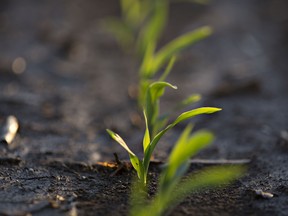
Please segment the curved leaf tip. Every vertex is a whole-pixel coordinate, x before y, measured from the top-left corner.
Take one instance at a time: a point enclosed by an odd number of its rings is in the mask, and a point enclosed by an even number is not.
[[[119,135],[112,131],[108,129],[106,129],[106,130],[113,140],[114,140],[120,144],[130,155],[135,156],[136,156],[130,149],[125,142]]]
[[[204,26],[199,29],[201,31],[202,35],[207,35],[207,36],[212,34],[213,30],[210,26]]]
[[[154,83],[150,84],[149,88],[151,89],[155,88],[159,88],[170,87],[174,89],[177,89],[177,86],[176,86],[164,81],[155,81],[157,82],[152,82]]]
[[[179,116],[178,117],[174,122],[173,125],[175,125],[179,123],[180,123],[180,122],[193,117],[198,115],[205,114],[211,114],[222,110],[221,108],[211,107],[199,107],[201,108],[194,109],[183,113]]]

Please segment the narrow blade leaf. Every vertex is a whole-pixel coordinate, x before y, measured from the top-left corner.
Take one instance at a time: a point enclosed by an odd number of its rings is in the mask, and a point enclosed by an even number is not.
[[[145,48],[145,52],[143,54],[143,60],[140,69],[140,74],[143,79],[147,79],[151,78],[151,73],[150,73],[152,69],[151,68],[153,67],[154,55],[156,44],[155,42],[151,41]]]
[[[153,103],[163,95],[165,91],[165,88],[168,87],[175,89],[177,89],[177,86],[175,86],[167,82],[159,81],[157,82],[152,83],[149,87],[149,89],[151,93],[152,98],[151,98]]]
[[[113,139],[121,145],[130,155],[135,156],[136,156],[130,149],[125,142],[119,135],[108,129],[106,129],[106,130],[111,137]]]
[[[186,106],[190,105],[191,104],[198,102],[200,99],[201,101],[201,95],[199,94],[193,94],[191,95],[185,99],[181,102],[181,105]]]
[[[219,111],[223,109],[212,107],[203,107],[201,108],[195,109],[182,113],[173,123],[169,125],[163,130],[158,133],[152,140],[146,151],[146,153],[144,159],[144,167],[146,172],[148,171],[149,163],[151,156],[157,144],[163,135],[172,128],[179,123],[183,121],[198,115],[203,114],[210,114]]]
[[[199,94],[191,94],[191,95],[187,97],[187,98],[183,100],[179,103],[173,108],[174,111],[182,109],[197,102],[201,100],[201,95]]]
[[[168,76],[172,69],[177,59],[176,55],[172,56],[168,63],[164,72],[160,78],[159,81],[165,81],[166,77]]]
[[[241,166],[216,166],[214,167],[210,167],[200,171],[196,174],[192,174],[186,178],[187,179],[180,183],[175,187],[173,191],[167,193],[164,190],[164,193],[160,193],[153,202],[153,203],[150,207],[149,211],[155,211],[157,210],[163,213],[164,211],[167,212],[167,209],[171,209],[181,202],[184,198],[192,193],[196,192],[209,188],[218,188],[226,185],[234,181],[244,175],[245,167]]]
[[[243,175],[245,171],[245,167],[241,166],[217,166],[213,167],[210,167],[200,171],[199,173],[195,174],[191,174],[185,181],[181,183],[177,186],[177,190],[174,190],[173,194],[169,203],[174,205],[185,198],[187,195],[200,190],[203,189],[208,188],[221,187],[226,185],[239,178]]]
[[[183,49],[187,48],[200,40],[205,38],[212,34],[212,30],[209,26],[205,26],[192,31],[180,36],[169,43],[156,53],[156,55],[154,61],[154,66],[153,71],[158,71],[158,69],[162,67],[164,63],[174,55],[180,53]]]
[[[158,131],[155,132],[153,128],[153,125],[155,125],[159,114],[159,98],[164,94],[165,90],[166,87],[170,87],[174,89],[177,89],[177,87],[170,84],[171,83],[158,81],[151,84],[149,86],[146,93],[145,110],[147,117],[148,124],[150,135],[151,133],[153,137],[154,135],[152,134],[156,134]]]
[[[214,135],[211,132],[203,130],[201,131],[196,132],[189,137],[184,137],[186,138],[180,137],[180,138],[172,152],[169,158],[169,163],[174,164],[180,164],[189,159],[197,153],[208,145],[211,144],[214,139]]]
[[[122,0],[121,3],[122,17],[123,15],[126,23],[132,26],[138,27],[136,26],[139,25],[141,21],[141,2],[138,0]]]
[[[147,174],[148,170],[150,161],[150,159],[155,148],[157,144],[163,135],[169,130],[173,127],[171,124],[169,125],[163,130],[158,133],[152,140],[145,153],[143,162],[145,171]]]
[[[189,135],[188,133],[190,129],[189,125],[181,136],[171,154],[169,158],[169,162],[168,166],[166,170],[166,174],[164,180],[168,185],[174,182],[182,177],[187,170],[188,168],[188,163],[189,159],[201,150],[213,142],[214,137],[212,133],[204,130],[196,132],[190,136]]]
[[[111,137],[113,139],[117,142],[129,153],[129,157],[132,165],[137,172],[138,177],[141,178],[143,175],[143,166],[141,162],[137,156],[132,152],[125,142],[119,135],[108,129],[106,129],[106,130]]]
[[[194,109],[183,113],[174,121],[173,125],[175,125],[183,121],[198,115],[205,114],[211,114],[222,110],[221,108],[209,107],[202,107],[200,108]]]
[[[175,164],[173,163],[179,164],[179,160],[181,164],[182,162],[182,158],[181,158],[186,150],[188,146],[188,144],[187,142],[189,139],[190,134],[192,130],[192,126],[190,123],[185,129],[177,141],[175,145],[175,146],[170,154],[169,159],[169,163],[170,165]]]
[[[145,123],[146,127],[144,136],[143,141],[143,146],[144,154],[146,150],[150,143],[150,135],[148,126],[147,117],[145,111],[145,110],[143,111],[144,115]]]
[[[137,43],[138,49],[141,55],[145,54],[145,50],[149,44],[150,43],[156,44],[166,24],[167,17],[168,11],[168,2],[166,1],[158,1],[158,0],[151,3],[150,4],[150,10],[152,6],[152,12],[151,10],[149,18],[146,22],[139,35],[139,37]]]
[[[143,170],[141,162],[137,156],[135,155],[133,155],[129,153],[130,160],[132,165],[136,171],[139,179],[140,178],[141,178],[143,171],[141,170]]]

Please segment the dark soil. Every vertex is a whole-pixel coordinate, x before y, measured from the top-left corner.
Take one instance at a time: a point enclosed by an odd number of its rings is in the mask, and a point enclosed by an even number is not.
[[[121,160],[127,159],[126,152],[106,135],[105,128],[111,128],[120,133],[136,152],[140,152],[143,126],[130,123],[138,114],[135,101],[128,96],[128,89],[137,83],[137,63],[134,58],[120,49],[113,37],[100,25],[103,18],[119,14],[118,1],[45,0],[41,1],[0,0],[0,125],[3,130],[7,116],[14,115],[19,120],[20,130],[11,145],[0,143],[0,215],[127,215],[129,208],[130,182],[134,174],[130,169],[115,173],[115,169],[102,166],[96,162],[113,161],[115,151]],[[210,190],[191,195],[172,211],[172,215],[288,215],[288,101],[287,48],[288,26],[287,1],[251,0],[220,0],[204,6],[188,3],[174,3],[171,8],[169,24],[161,45],[182,33],[205,24],[213,26],[216,33],[184,53],[168,80],[180,88],[176,91],[167,91],[167,96],[163,102],[164,109],[193,92],[201,93],[205,99],[196,106],[215,106],[224,108],[221,113],[197,119],[197,128],[209,128],[215,132],[217,139],[215,144],[195,157],[204,160],[235,159],[249,159],[248,170],[245,176],[227,188],[220,190]],[[154,158],[164,161],[185,124],[174,129],[159,146]],[[156,190],[156,181],[159,171],[157,164],[152,167],[150,174],[152,195]],[[27,64],[24,72],[19,74],[21,68],[12,69],[11,65],[17,57],[23,57]],[[257,194],[257,190],[271,193],[275,196],[269,199]],[[208,165],[191,163],[191,171]]]

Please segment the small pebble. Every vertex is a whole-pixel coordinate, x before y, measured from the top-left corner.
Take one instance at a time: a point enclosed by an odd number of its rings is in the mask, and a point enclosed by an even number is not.
[[[259,190],[255,190],[256,195],[263,197],[261,198],[270,199],[274,197],[275,196],[271,193],[262,191],[261,189],[257,189]]]
[[[17,132],[19,127],[18,121],[16,117],[14,116],[8,116],[6,122],[6,123],[2,131],[2,136],[1,134],[0,140],[6,142],[8,144],[10,144],[13,140],[16,135]]]
[[[20,57],[19,57],[15,59],[12,64],[12,71],[16,74],[21,74],[25,71],[26,67],[26,62],[24,58]]]

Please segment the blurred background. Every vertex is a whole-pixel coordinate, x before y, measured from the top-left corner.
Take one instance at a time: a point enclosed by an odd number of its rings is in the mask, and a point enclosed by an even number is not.
[[[0,0],[0,192],[0,215],[77,215],[92,215],[96,212],[100,215],[126,215],[128,210],[129,180],[130,172],[110,177],[111,171],[101,169],[94,164],[99,161],[113,161],[115,151],[121,161],[129,158],[123,148],[111,140],[104,129],[109,128],[120,134],[135,153],[140,154],[144,129],[136,99],[132,97],[137,84],[139,63],[133,53],[124,51],[102,22],[110,17],[119,17],[121,13],[119,0]],[[196,194],[186,199],[172,215],[218,215],[287,215],[288,179],[287,167],[288,163],[288,77],[287,73],[288,41],[288,0],[282,0],[171,0],[170,10],[167,26],[159,42],[159,48],[179,35],[205,25],[211,26],[214,30],[213,34],[182,53],[167,80],[178,87],[177,91],[168,89],[161,103],[164,112],[192,93],[201,93],[204,99],[192,107],[211,106],[224,108],[219,113],[190,120],[196,124],[195,129],[207,128],[213,131],[217,138],[213,144],[195,157],[204,162],[192,164],[191,169],[207,167],[207,163],[227,163],[226,159],[231,160],[250,161],[245,177],[221,191]],[[165,160],[175,141],[185,127],[185,123],[179,125],[163,138],[156,149],[155,159]],[[20,128],[13,142],[8,145],[2,142],[6,119],[13,114],[18,119]],[[153,195],[156,185],[153,181],[150,188]],[[158,176],[155,170],[150,176]]]
[[[116,17],[120,15],[119,1],[115,0],[59,0],[55,1],[47,0],[38,1],[34,0],[0,0],[0,123],[3,123],[8,115],[15,115],[19,120],[21,129],[20,134],[15,143],[14,152],[24,158],[36,158],[43,154],[53,158],[65,158],[93,163],[100,160],[113,159],[112,152],[117,151],[122,157],[128,157],[116,144],[112,145],[104,131],[105,127],[114,128],[136,149],[141,140],[143,128],[131,124],[135,111],[135,102],[128,95],[129,87],[137,84],[137,76],[138,63],[132,55],[123,51],[114,38],[101,23],[107,17]],[[205,99],[198,105],[221,106],[225,111],[210,120],[205,118],[200,121],[199,127],[208,127],[215,131],[218,137],[215,147],[210,148],[200,157],[219,158],[236,158],[249,157],[259,150],[267,150],[267,142],[277,139],[283,131],[287,131],[287,74],[288,2],[284,0],[275,1],[263,0],[212,0],[204,4],[185,1],[171,2],[168,25],[160,41],[160,46],[179,35],[203,25],[210,25],[214,30],[213,35],[184,51],[167,80],[180,88],[175,92],[170,91],[163,103],[164,109],[174,103],[176,99],[185,97],[194,92],[202,94]],[[166,156],[159,148],[159,158]],[[180,132],[181,128],[172,136],[174,140]],[[165,145],[162,150],[167,151]]]

